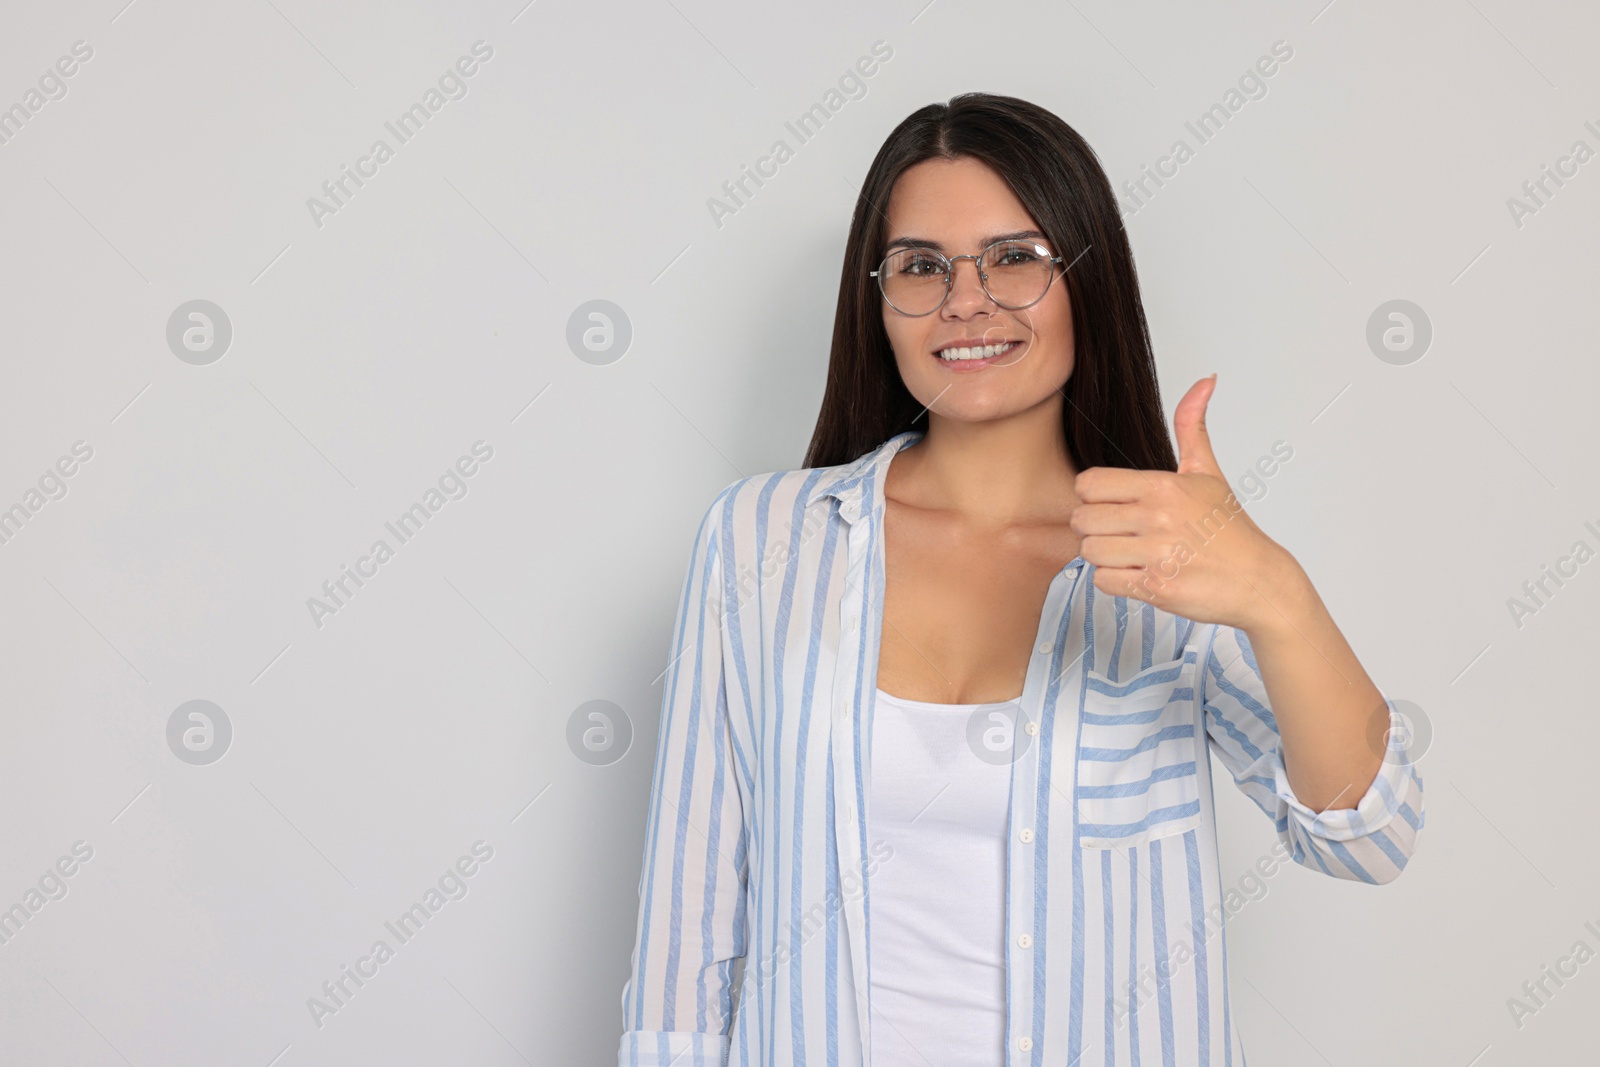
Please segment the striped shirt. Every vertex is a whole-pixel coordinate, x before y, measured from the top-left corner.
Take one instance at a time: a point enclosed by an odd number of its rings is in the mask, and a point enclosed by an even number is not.
[[[871,876],[894,852],[868,836],[872,724],[884,587],[884,477],[893,454],[922,438],[912,429],[850,463],[743,478],[723,489],[704,514],[681,593],[664,690],[630,975],[623,989],[619,1067],[869,1067]],[[1229,1005],[1225,919],[1241,896],[1221,887],[1209,750],[1276,827],[1279,857],[1341,879],[1388,883],[1405,867],[1423,824],[1422,782],[1398,739],[1356,807],[1315,813],[1290,790],[1269,699],[1245,633],[1226,625],[1198,623],[1094,588],[1091,566],[1079,556],[1056,573],[1048,590],[1014,723],[976,734],[974,755],[1003,751],[1011,775],[1005,883],[1005,1067],[1245,1065]]]

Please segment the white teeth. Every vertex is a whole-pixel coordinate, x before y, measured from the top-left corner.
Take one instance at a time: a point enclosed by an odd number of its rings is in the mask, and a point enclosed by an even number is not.
[[[1007,349],[1013,342],[976,347],[948,348],[938,352],[939,357],[946,360],[973,360],[994,357]]]

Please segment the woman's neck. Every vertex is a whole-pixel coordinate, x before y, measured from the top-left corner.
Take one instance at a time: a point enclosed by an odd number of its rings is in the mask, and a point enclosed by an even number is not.
[[[1005,526],[1013,523],[1063,522],[1077,503],[1074,482],[1077,472],[1065,444],[1059,403],[1047,404],[1001,419],[978,422],[951,420],[928,412],[929,426],[919,442],[895,455],[885,479],[886,497],[921,508],[959,512],[978,526]]]

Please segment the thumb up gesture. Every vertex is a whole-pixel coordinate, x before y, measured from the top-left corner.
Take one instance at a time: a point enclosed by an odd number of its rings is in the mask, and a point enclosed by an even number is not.
[[[1223,624],[1248,629],[1275,612],[1263,590],[1290,555],[1251,520],[1225,480],[1211,447],[1204,414],[1217,382],[1214,374],[1195,383],[1179,402],[1173,417],[1179,461],[1176,473],[1097,466],[1078,473],[1074,487],[1080,501],[1068,523],[1081,537],[1080,555],[1094,566],[1094,587],[1110,595],[1135,598],[1197,622]]]

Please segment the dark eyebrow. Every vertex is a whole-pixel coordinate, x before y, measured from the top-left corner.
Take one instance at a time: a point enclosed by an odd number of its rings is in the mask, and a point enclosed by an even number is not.
[[[1032,239],[1045,240],[1045,234],[1036,230],[1025,230],[991,235],[982,239],[980,247],[984,247],[1000,241]],[[944,252],[942,244],[934,240],[907,236],[890,241],[886,247],[886,252],[898,246],[910,248],[926,248]]]

